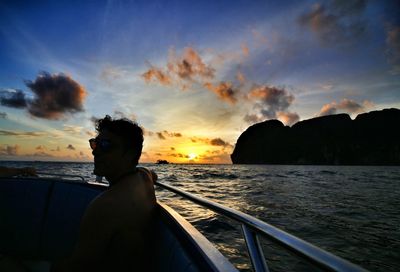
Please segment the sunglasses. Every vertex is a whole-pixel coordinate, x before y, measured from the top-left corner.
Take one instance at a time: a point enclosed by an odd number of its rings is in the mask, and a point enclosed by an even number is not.
[[[92,150],[94,150],[98,147],[103,151],[109,151],[111,147],[112,146],[110,141],[106,139],[103,139],[93,138],[89,140],[89,143]]]

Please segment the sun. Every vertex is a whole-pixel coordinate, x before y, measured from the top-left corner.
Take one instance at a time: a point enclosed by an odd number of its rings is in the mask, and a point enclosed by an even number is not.
[[[189,161],[190,160],[194,160],[197,156],[197,154],[193,153],[189,153],[188,156]]]

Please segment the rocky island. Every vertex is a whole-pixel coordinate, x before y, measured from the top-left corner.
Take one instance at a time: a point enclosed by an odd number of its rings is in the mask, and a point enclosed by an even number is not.
[[[360,114],[353,121],[347,113],[318,117],[298,122],[291,127],[286,126],[278,120],[268,120],[251,126],[241,134],[238,139],[231,157],[233,164],[302,164],[325,165],[400,165],[400,110],[392,108]]]

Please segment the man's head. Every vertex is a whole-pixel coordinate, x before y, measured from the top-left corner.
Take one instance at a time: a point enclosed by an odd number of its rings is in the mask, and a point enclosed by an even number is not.
[[[137,124],[127,119],[119,119],[113,120],[108,114],[105,118],[101,119],[96,122],[96,129],[98,133],[97,137],[91,140],[91,144],[92,145],[95,164],[94,174],[104,176],[108,179],[112,179],[122,175],[129,171],[133,170],[138,163],[142,151],[143,141],[143,131]]]

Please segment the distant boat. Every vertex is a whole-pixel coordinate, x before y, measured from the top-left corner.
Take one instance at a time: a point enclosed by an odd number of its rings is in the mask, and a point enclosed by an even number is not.
[[[170,163],[166,160],[157,160],[156,164],[168,164]]]
[[[83,177],[77,176],[39,173],[41,177],[26,177],[0,178],[0,256],[0,270],[4,261],[13,261],[19,266],[28,268],[28,271],[49,271],[50,265],[53,260],[61,259],[67,257],[71,252],[77,239],[81,218],[89,203],[99,194],[107,189],[107,185],[93,182],[86,182]],[[156,244],[155,251],[152,256],[156,271],[238,271],[201,233],[174,210],[161,202],[157,200],[157,215],[155,237]],[[249,215],[197,196],[167,184],[159,182],[154,183],[158,186],[164,188],[231,219],[241,224],[243,234],[254,271],[269,271],[268,266],[265,260],[258,237],[262,236],[282,246],[294,254],[327,271],[366,271],[359,267]]]

